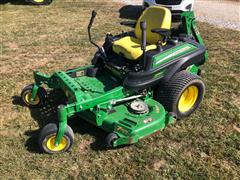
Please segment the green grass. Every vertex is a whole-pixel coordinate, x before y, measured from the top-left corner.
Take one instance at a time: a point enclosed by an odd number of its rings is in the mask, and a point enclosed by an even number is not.
[[[88,124],[75,119],[70,123],[75,133],[75,142],[70,152],[57,155],[40,154],[36,143],[38,127],[57,118],[54,109],[47,108],[39,110],[31,110],[18,104],[18,98],[22,88],[33,81],[32,71],[36,69],[48,73],[58,70],[63,70],[89,63],[96,49],[87,40],[86,26],[92,9],[98,9],[98,16],[95,22],[93,34],[97,42],[103,42],[105,32],[119,33],[124,28],[117,24],[121,21],[118,11],[122,4],[112,4],[107,1],[87,0],[75,1],[59,0],[47,7],[41,7],[9,4],[1,5],[1,13],[0,17],[1,25],[0,33],[1,45],[0,68],[0,129],[0,179],[26,179],[85,178],[89,177],[103,179],[119,178],[130,179],[155,179],[164,178],[201,179],[239,179],[240,151],[240,77],[240,57],[239,44],[240,32],[231,30],[219,29],[204,23],[199,23],[199,27],[209,51],[210,59],[203,67],[203,77],[205,81],[207,90],[205,98],[200,108],[190,117],[166,129],[158,135],[147,138],[134,145],[112,150],[104,150],[102,144],[106,133]]]

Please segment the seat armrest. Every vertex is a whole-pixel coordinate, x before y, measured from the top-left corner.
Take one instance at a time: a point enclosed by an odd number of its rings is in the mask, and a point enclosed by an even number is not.
[[[124,21],[119,23],[122,25],[128,26],[134,28],[135,28],[137,22],[135,21]]]
[[[170,35],[171,30],[162,28],[155,28],[150,30],[152,31],[150,32],[156,33],[160,35],[164,35],[162,36],[167,37]]]

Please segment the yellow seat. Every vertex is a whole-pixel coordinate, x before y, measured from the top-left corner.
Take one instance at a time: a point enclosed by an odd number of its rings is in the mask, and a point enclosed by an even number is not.
[[[114,42],[113,50],[118,54],[123,55],[125,58],[130,59],[138,59],[142,54],[143,53],[141,49],[141,40],[135,38],[133,37],[128,36],[121,38],[121,39]],[[146,50],[146,51],[154,49],[156,49],[156,45],[147,45]]]
[[[156,45],[158,41],[162,39],[163,37],[155,33],[152,33],[151,30],[157,28],[171,29],[171,13],[169,9],[162,7],[156,6],[152,6],[150,7],[144,11],[138,20],[135,29],[135,35],[136,37],[127,36],[115,41],[113,44],[113,51],[118,54],[122,55],[128,59],[133,60],[137,60],[141,57],[143,53],[141,49],[141,34],[140,22],[145,21],[146,21],[147,26],[146,35],[147,44],[146,51],[156,49]]]

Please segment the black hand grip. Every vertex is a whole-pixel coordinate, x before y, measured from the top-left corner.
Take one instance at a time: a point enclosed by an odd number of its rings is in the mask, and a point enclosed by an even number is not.
[[[141,49],[144,50],[145,50],[146,46],[146,31],[147,25],[145,21],[141,22],[140,21],[140,26],[142,33],[142,40]]]
[[[136,25],[136,21],[122,21],[124,22],[120,22],[120,25],[128,26],[134,28]]]
[[[95,16],[96,18],[97,13],[94,9],[92,12],[92,14],[88,27],[90,29],[93,23]]]
[[[94,9],[92,12],[92,17],[93,17],[96,18],[94,17],[98,14],[97,13]]]
[[[151,32],[166,36],[168,36],[170,34],[170,30],[169,29],[159,28],[154,28],[156,29],[151,29]]]

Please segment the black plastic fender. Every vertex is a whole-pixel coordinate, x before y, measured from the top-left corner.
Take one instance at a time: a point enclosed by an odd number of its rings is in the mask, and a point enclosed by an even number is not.
[[[136,90],[140,90],[148,88],[150,88],[161,82],[168,82],[173,76],[175,74],[180,71],[185,69],[190,66],[194,64],[196,65],[200,65],[204,63],[205,61],[205,56],[206,48],[203,46],[193,41],[192,43],[198,46],[197,50],[189,54],[179,58],[177,58],[162,65],[157,68],[150,68],[149,70],[138,72],[130,72],[126,77],[122,85],[126,88]],[[157,75],[163,71],[165,71],[163,76],[159,76]]]
[[[188,67],[192,65],[201,65],[203,64],[205,60],[205,56],[206,48],[204,46],[200,46],[197,51],[187,56],[181,58],[175,63],[170,66],[165,75],[161,80],[163,82],[168,82],[176,73],[186,69]]]

